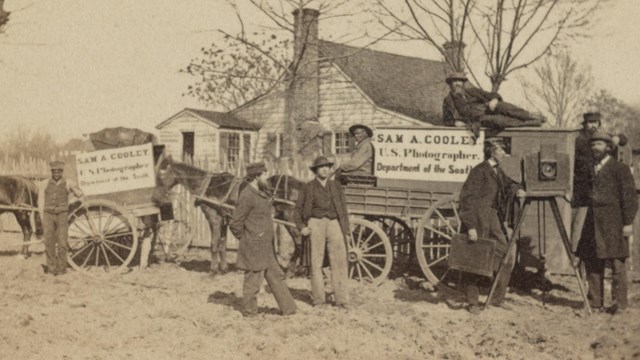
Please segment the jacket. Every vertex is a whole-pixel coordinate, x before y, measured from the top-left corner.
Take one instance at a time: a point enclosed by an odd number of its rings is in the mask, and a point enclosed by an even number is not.
[[[229,228],[234,236],[239,240],[239,246],[236,266],[240,269],[252,271],[257,271],[266,270],[272,262],[275,257],[274,240],[274,229],[272,219],[272,207],[266,195],[250,185],[245,187],[241,193],[236,207],[233,213],[232,218],[229,224]]]
[[[301,230],[308,226],[308,222],[311,216],[311,212],[313,203],[313,190],[312,186],[314,181],[320,181],[316,179],[314,179],[309,182],[304,184],[301,188],[296,204],[295,211],[295,223],[299,230]],[[326,186],[328,186],[331,193],[332,200],[338,215],[338,219],[343,235],[346,238],[350,233],[350,226],[348,216],[346,196],[341,186],[333,180],[329,179],[328,178]]]
[[[341,164],[340,168],[345,175],[373,175],[373,160],[374,152],[373,145],[370,138],[367,138],[357,144],[353,151],[349,160]]]
[[[487,103],[494,99],[502,101],[502,97],[497,93],[488,92],[478,88],[464,88],[462,94],[449,93],[443,103],[443,121],[445,125],[453,126],[456,120],[466,122],[473,120],[478,117],[485,114],[488,107]]]
[[[625,258],[629,256],[629,241],[623,234],[623,227],[633,223],[638,208],[634,180],[628,166],[610,157],[598,173],[594,176],[591,190],[589,207],[577,249],[577,255],[583,259],[596,257],[601,259],[612,258]]]

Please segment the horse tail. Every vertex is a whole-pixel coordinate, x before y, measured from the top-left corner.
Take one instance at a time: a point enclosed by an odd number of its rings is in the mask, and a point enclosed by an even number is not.
[[[23,199],[33,208],[38,208],[38,201],[39,193],[37,185],[31,180],[24,179],[25,183],[24,184],[26,188],[28,196],[28,199]],[[32,227],[35,231],[36,236],[39,238],[43,235],[43,227],[41,215],[39,211],[34,211],[33,221],[34,223]]]

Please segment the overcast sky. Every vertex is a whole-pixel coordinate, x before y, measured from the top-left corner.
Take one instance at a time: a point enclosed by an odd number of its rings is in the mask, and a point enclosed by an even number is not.
[[[5,8],[13,12],[7,33],[0,37],[0,120],[4,131],[10,131],[18,126],[40,127],[49,131],[61,142],[105,127],[124,126],[152,130],[154,126],[185,107],[203,107],[194,100],[181,95],[193,80],[178,71],[199,53],[199,49],[211,41],[212,33],[203,30],[219,28],[234,28],[236,19],[223,0],[107,0],[5,0]],[[614,0],[602,13],[596,36],[572,47],[574,54],[582,61],[592,67],[597,86],[611,91],[614,95],[631,104],[640,105],[640,73],[638,66],[640,55],[640,0]],[[378,49],[416,56],[439,58],[430,51],[397,44],[381,44]],[[502,92],[514,93],[515,81],[506,84]],[[328,31],[321,26],[321,36]]]

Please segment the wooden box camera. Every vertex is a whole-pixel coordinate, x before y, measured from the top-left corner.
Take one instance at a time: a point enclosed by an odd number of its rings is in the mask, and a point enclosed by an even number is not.
[[[571,172],[569,154],[556,152],[556,144],[540,144],[540,152],[527,154],[524,158],[524,176],[525,188],[528,195],[547,196],[562,196],[571,189]]]

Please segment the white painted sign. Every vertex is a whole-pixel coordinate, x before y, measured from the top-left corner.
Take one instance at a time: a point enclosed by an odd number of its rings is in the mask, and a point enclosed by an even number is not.
[[[95,195],[153,187],[156,186],[155,172],[153,160],[153,151],[152,144],[148,144],[112,149],[94,151],[76,155],[76,161],[78,180],[78,185],[86,195]]]
[[[375,134],[375,175],[380,178],[432,181],[464,182],[468,174],[473,167],[484,160],[483,153],[484,131],[477,140],[473,139],[472,134],[465,129],[422,128],[418,129],[393,129],[377,128]]]

